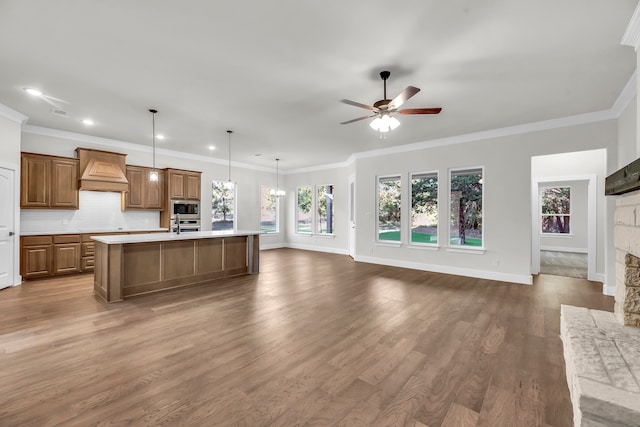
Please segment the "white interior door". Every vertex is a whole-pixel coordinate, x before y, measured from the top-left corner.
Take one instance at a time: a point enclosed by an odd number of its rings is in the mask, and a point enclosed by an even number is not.
[[[0,289],[5,288],[12,285],[13,278],[14,258],[14,243],[16,238],[14,235],[14,190],[14,171],[0,167]]]
[[[355,176],[351,175],[349,178],[349,256],[355,258],[356,233],[355,212],[355,205],[356,207],[355,198]]]

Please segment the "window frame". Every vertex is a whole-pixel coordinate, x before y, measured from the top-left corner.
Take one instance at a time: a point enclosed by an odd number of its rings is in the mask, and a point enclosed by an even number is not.
[[[318,195],[319,187],[331,187],[332,191],[331,195],[335,196],[335,184],[319,184],[314,186],[313,197],[313,203],[312,203],[314,211],[313,220],[314,228],[313,226],[314,235],[325,236],[335,236],[335,200],[332,196],[332,232],[330,233],[321,231],[321,218],[319,212],[320,201],[318,199]]]
[[[417,172],[409,172],[408,177],[408,207],[409,211],[408,220],[408,243],[410,246],[435,248],[440,246],[441,239],[440,214],[440,203],[441,187],[440,174],[438,170],[431,170],[433,171]],[[413,242],[412,237],[412,233],[413,221],[412,217],[413,213],[413,180],[415,176],[433,176],[435,175],[437,183],[437,189],[438,193],[436,199],[437,226],[436,237],[436,242],[431,243],[421,242]]]
[[[376,175],[375,186],[375,243],[383,245],[396,246],[401,246],[403,242],[403,238],[404,234],[403,229],[402,207],[403,201],[403,184],[402,173],[396,174]],[[400,217],[399,224],[400,240],[390,240],[380,239],[379,227],[380,221],[379,209],[380,207],[380,184],[383,179],[393,180],[397,179],[400,183]]]
[[[272,196],[275,198],[275,231],[262,231],[262,221],[260,221],[260,234],[271,235],[280,234],[280,201],[281,197],[276,194]],[[260,206],[261,218],[262,216],[262,194],[264,189],[267,189],[268,194],[272,191],[276,192],[276,189],[270,186],[262,185],[260,187]]]
[[[314,233],[315,219],[315,215],[314,186],[312,185],[304,185],[296,187],[295,202],[295,209],[294,222],[295,220],[294,229],[294,233],[297,234],[307,236],[312,236]],[[311,227],[309,232],[299,230],[299,213],[300,213],[298,201],[299,193],[302,188],[309,188],[311,193],[311,206],[309,211],[310,215],[310,221]]]
[[[447,233],[446,245],[449,251],[453,252],[458,251],[465,252],[469,251],[474,252],[484,252],[486,249],[486,237],[485,214],[486,209],[485,202],[485,197],[486,175],[484,165],[475,166],[448,168],[447,182],[448,186],[447,205]],[[482,207],[481,211],[482,215],[482,242],[481,246],[458,245],[450,243],[452,239],[451,226],[452,204],[451,192],[452,194],[452,175],[457,172],[472,171],[479,169],[481,171],[482,189]]]
[[[213,182],[222,183],[223,186],[230,182],[233,186],[233,224],[231,230],[236,233],[237,229],[237,190],[238,186],[236,181],[229,181],[219,180],[212,179],[211,183],[212,185],[211,189],[212,191],[211,195],[212,199],[213,199]],[[214,220],[213,215],[213,201],[211,207],[212,213],[211,222],[212,230],[217,231],[213,229],[213,224]],[[225,230],[230,230],[228,229],[222,229]]]
[[[572,195],[573,191],[571,185],[548,185],[539,187],[539,192],[538,196],[539,200],[539,206],[538,219],[540,223],[539,232],[540,236],[549,237],[568,237],[573,236],[573,228],[571,224],[572,213]],[[542,214],[543,208],[542,194],[545,189],[549,189],[552,188],[569,188],[569,214]],[[542,226],[543,228],[543,222],[542,220],[544,216],[565,216],[569,217],[569,233],[564,233],[544,232]]]

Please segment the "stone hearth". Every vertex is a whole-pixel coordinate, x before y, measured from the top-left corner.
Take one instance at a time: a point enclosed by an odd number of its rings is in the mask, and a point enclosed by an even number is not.
[[[640,426],[640,328],[634,328],[621,325],[612,313],[571,306],[561,305],[561,336],[563,343],[567,379],[574,411],[574,426],[589,427],[612,427]]]

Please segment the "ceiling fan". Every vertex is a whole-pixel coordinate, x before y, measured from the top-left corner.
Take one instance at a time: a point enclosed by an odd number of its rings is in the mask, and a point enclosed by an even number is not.
[[[382,132],[387,132],[396,128],[401,123],[391,115],[391,113],[408,114],[438,114],[443,108],[419,108],[399,109],[399,107],[421,90],[417,87],[409,86],[406,88],[397,96],[392,100],[387,99],[386,88],[386,82],[390,75],[390,71],[381,71],[380,76],[384,83],[384,98],[376,102],[372,106],[349,100],[343,98],[340,102],[372,111],[374,113],[340,123],[347,124],[373,117],[377,117],[369,125],[375,130]]]

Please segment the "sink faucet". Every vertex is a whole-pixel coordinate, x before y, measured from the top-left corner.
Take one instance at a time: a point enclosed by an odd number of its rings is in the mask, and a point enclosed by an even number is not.
[[[179,214],[176,214],[176,230],[177,234],[180,234],[180,218]]]

